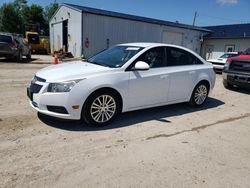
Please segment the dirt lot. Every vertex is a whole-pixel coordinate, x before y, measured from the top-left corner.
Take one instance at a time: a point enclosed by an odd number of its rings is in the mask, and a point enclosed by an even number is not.
[[[200,109],[194,109],[184,104],[174,105],[123,114],[115,123],[105,128],[95,129],[87,126],[78,121],[70,122],[63,122],[50,119],[39,115],[29,106],[26,94],[26,87],[32,76],[37,70],[48,65],[44,64],[19,64],[8,62],[0,62],[0,187],[214,187],[249,187],[250,177],[250,97],[249,92],[241,91],[230,91],[223,88],[221,75],[217,75],[216,86],[206,105]]]

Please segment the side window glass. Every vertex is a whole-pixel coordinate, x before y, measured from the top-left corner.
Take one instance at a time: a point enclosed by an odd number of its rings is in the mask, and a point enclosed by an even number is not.
[[[199,64],[200,65],[204,63],[199,59],[195,57],[194,65],[195,64]]]
[[[199,59],[192,54],[184,50],[172,47],[169,47],[167,50],[167,65],[170,66],[177,66],[188,65],[199,64],[203,64]]]
[[[154,48],[147,51],[138,58],[137,61],[143,61],[149,64],[150,68],[155,68],[162,67],[166,66],[165,59],[165,51],[163,47],[156,47],[158,48]]]

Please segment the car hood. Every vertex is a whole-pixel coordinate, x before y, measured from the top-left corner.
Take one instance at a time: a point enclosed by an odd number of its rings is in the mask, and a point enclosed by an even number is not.
[[[209,59],[206,61],[211,62],[215,62],[222,63],[226,63],[226,60],[228,59],[224,58],[220,58],[216,59]]]
[[[87,77],[94,74],[98,74],[106,72],[111,69],[111,68],[93,64],[85,62],[79,61],[74,61],[74,62],[58,64],[59,65],[52,65],[48,67],[42,69],[36,73],[36,77],[37,76],[41,78],[46,79],[46,82],[55,82],[71,80],[86,78]]]
[[[230,58],[227,60],[231,62],[233,60],[249,60],[250,62],[250,55],[247,55],[243,54],[241,55],[236,57]]]

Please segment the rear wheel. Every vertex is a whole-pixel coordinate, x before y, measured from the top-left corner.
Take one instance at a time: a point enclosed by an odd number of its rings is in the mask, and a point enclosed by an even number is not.
[[[22,51],[19,51],[16,57],[16,61],[18,62],[22,62],[22,55],[23,57]]]
[[[190,100],[189,103],[194,106],[198,107],[203,105],[206,101],[208,96],[209,88],[208,84],[205,82],[200,82],[194,89]]]
[[[30,50],[26,57],[29,61],[31,58],[31,52]]]
[[[119,114],[120,110],[120,103],[119,98],[112,92],[108,91],[104,91],[102,92],[93,94],[88,98],[83,110],[83,115],[82,113],[83,118],[87,124],[97,126],[103,126],[108,124],[112,122],[117,115]]]

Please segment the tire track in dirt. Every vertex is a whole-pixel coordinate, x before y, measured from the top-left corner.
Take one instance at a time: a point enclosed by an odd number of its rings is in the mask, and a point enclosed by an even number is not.
[[[170,134],[161,134],[146,138],[146,140],[149,140],[158,138],[162,137],[166,137],[166,138],[174,136],[188,132],[199,131],[207,128],[212,126],[224,123],[228,123],[234,121],[245,118],[250,117],[250,113],[247,113],[237,117],[229,118],[222,120],[216,121],[215,123],[207,124],[201,126],[195,127],[191,129],[180,131]]]

